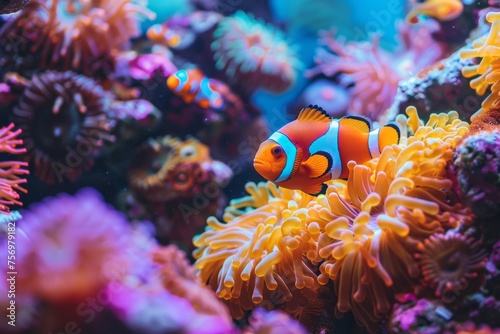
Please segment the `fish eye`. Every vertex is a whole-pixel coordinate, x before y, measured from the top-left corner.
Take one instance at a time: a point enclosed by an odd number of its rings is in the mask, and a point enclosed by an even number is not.
[[[282,148],[279,146],[274,146],[271,150],[272,155],[276,157],[280,156],[283,152]]]

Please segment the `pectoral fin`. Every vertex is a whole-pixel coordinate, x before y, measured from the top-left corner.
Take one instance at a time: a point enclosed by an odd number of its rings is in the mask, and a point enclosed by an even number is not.
[[[312,185],[303,188],[299,190],[301,190],[306,193],[312,196],[317,196],[323,193],[325,193],[327,188],[328,188],[327,184],[323,183],[320,183]]]
[[[332,164],[331,157],[325,152],[318,152],[311,156],[305,161],[302,164],[308,177],[313,178],[318,178],[323,176],[330,171]]]

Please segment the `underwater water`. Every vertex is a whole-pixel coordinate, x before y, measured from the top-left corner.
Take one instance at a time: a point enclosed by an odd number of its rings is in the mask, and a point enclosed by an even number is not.
[[[500,334],[500,0],[391,0],[385,1],[281,0],[0,0],[0,329],[0,333],[69,334],[132,334],[423,333]]]

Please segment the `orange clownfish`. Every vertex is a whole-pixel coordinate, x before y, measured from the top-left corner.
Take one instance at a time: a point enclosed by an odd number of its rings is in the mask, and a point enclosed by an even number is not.
[[[159,24],[155,24],[149,28],[146,34],[149,39],[150,40],[155,43],[159,43],[164,44],[170,47],[174,47],[178,46],[181,42],[181,36],[177,33],[164,24],[163,25]]]
[[[463,8],[463,4],[461,0],[425,0],[425,1],[416,3],[415,0],[413,2],[413,7],[407,15],[405,20],[409,23],[415,24],[418,23],[418,16],[423,15],[434,18],[440,21],[449,21],[454,19],[461,15]]]
[[[349,173],[347,163],[352,160],[358,163],[363,163],[380,155],[383,148],[390,145],[399,143],[400,131],[397,123],[390,123],[378,129],[371,130],[371,122],[366,118],[359,116],[346,116],[338,120],[332,119],[324,110],[317,106],[310,106],[301,110],[297,119],[282,127],[261,144],[254,160],[254,167],[261,176],[285,188],[301,190],[312,195],[317,195],[325,191],[327,186],[324,182],[329,180],[348,177]]]
[[[219,82],[214,79],[211,79],[205,76],[201,70],[197,68],[186,70],[180,70],[171,75],[167,79],[167,85],[171,91],[178,95],[187,103],[195,102],[203,108],[211,108],[215,110],[219,110],[223,109],[225,105],[225,101],[221,93],[217,89]]]

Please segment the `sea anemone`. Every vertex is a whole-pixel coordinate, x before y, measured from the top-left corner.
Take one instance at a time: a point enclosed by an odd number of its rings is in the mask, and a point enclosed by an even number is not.
[[[155,250],[152,254],[153,261],[160,266],[160,278],[165,289],[174,295],[178,296],[190,302],[190,303],[197,312],[209,315],[217,315],[225,318],[228,322],[232,321],[228,310],[208,287],[204,286],[196,275],[194,267],[191,266],[184,252],[174,245],[169,245]]]
[[[41,202],[30,206],[29,211],[24,211],[22,219],[18,223],[29,239],[25,238],[16,239],[17,250],[16,261],[18,271],[17,282],[19,290],[48,302],[56,303],[71,302],[81,302],[85,298],[95,294],[109,282],[121,279],[128,269],[128,260],[124,253],[130,242],[130,230],[124,216],[104,203],[99,193],[92,189],[88,188],[80,191],[75,195],[61,194],[56,197],[45,199]]]
[[[500,165],[500,130],[495,131],[483,131],[467,136],[458,146],[454,154],[453,163],[452,167],[457,178],[461,193],[468,205],[478,217],[490,217],[494,216],[500,212],[500,181],[499,177]]]
[[[0,214],[9,214],[11,205],[23,205],[19,200],[20,196],[18,192],[27,193],[27,190],[21,186],[28,181],[23,176],[29,174],[29,171],[25,168],[29,165],[25,162],[15,161],[0,161]],[[14,125],[12,122],[11,124],[0,129],[0,152],[11,154],[21,154],[26,152],[26,148],[19,148],[18,146],[23,144],[22,140],[16,138],[22,133],[21,129],[12,132]]]
[[[422,285],[432,290],[436,296],[446,303],[455,301],[457,295],[463,293],[465,290],[470,291],[476,289],[481,285],[485,275],[486,264],[487,258],[485,250],[481,247],[481,243],[472,237],[468,237],[456,232],[450,231],[445,234],[435,234],[424,240],[418,244],[418,251],[415,255],[422,275]]]
[[[305,334],[310,333],[302,325],[285,313],[279,310],[269,311],[269,312],[262,308],[256,308],[252,313],[249,322],[249,326],[244,329],[242,333],[245,334],[279,334],[283,333],[296,334]]]
[[[197,248],[192,254],[196,259],[195,266],[199,271],[199,276],[203,282],[215,290],[218,297],[224,299],[230,307],[232,316],[238,319],[243,317],[245,311],[260,306],[269,310],[279,308],[289,313],[299,315],[301,311],[316,299],[317,277],[310,262],[317,259],[317,247],[316,242],[307,229],[306,222],[307,214],[306,205],[313,197],[298,191],[282,189],[271,183],[248,183],[245,188],[250,195],[230,202],[223,215],[224,223],[219,221],[214,217],[210,217],[207,221],[208,226],[202,234],[195,237],[193,242]]]
[[[0,0],[0,14],[5,14],[12,13],[18,11],[24,7],[28,2],[30,0]]]
[[[85,170],[89,169],[93,164],[93,158],[97,155],[104,144],[115,139],[109,134],[113,124],[108,118],[106,113],[110,107],[111,99],[108,93],[92,79],[70,72],[62,72],[47,71],[32,78],[27,85],[18,105],[14,109],[14,120],[23,131],[20,137],[24,142],[27,152],[25,160],[33,162],[32,167],[39,178],[48,183],[53,183],[57,180],[61,183],[64,176],[73,181]]]
[[[487,22],[491,23],[490,31],[487,36],[483,36],[472,43],[472,49],[463,50],[459,55],[464,59],[480,57],[482,58],[479,64],[465,67],[463,68],[462,73],[466,78],[475,77],[470,83],[471,87],[476,90],[477,94],[484,95],[489,87],[492,93],[486,97],[482,103],[482,108],[474,115],[476,116],[485,111],[487,111],[498,105],[498,100],[500,93],[499,73],[500,56],[498,35],[500,32],[500,12],[491,12],[486,15]]]
[[[338,300],[335,313],[339,316],[351,309],[358,322],[374,330],[376,324],[390,309],[395,293],[410,292],[421,271],[413,257],[418,242],[443,229],[471,223],[470,213],[458,203],[452,203],[450,193],[453,184],[447,177],[445,167],[452,156],[455,145],[468,131],[468,124],[459,120],[456,112],[433,114],[424,126],[420,122],[416,109],[411,107],[407,109],[408,119],[401,115],[398,119],[403,135],[399,144],[386,147],[379,158],[372,160],[364,165],[348,164],[350,174],[347,181],[337,181],[330,185],[325,195],[321,195],[309,205],[308,213],[312,221],[308,227],[315,226],[321,232],[318,240],[319,256],[325,259],[320,268],[319,283],[325,284],[333,280]]]
[[[114,53],[129,42],[130,38],[138,36],[140,32],[138,26],[136,15],[140,14],[154,19],[155,14],[146,9],[142,3],[135,4],[130,0],[53,0],[49,1],[31,0],[29,4],[24,8],[20,15],[5,25],[0,32],[0,38],[19,41],[31,54],[36,54],[40,57],[38,63],[42,69],[51,68],[62,70],[78,70],[88,75],[93,74],[101,70],[108,72],[112,69],[114,62]],[[11,45],[11,50],[7,50],[9,59],[19,57],[17,45]]]
[[[371,41],[343,43],[335,38],[335,31],[321,31],[320,43],[325,45],[327,49],[318,49],[315,59],[317,66],[307,72],[307,76],[322,74],[330,77],[340,73],[348,75],[354,84],[351,93],[352,97],[349,107],[349,113],[364,115],[376,120],[392,105],[397,92],[398,84],[401,80],[417,73],[425,67],[433,63],[443,56],[443,50],[441,46],[432,40],[428,27],[424,26],[414,28],[402,24],[398,26],[401,47],[395,53],[390,54],[379,46],[380,34],[375,34],[371,37]]]
[[[251,91],[260,87],[273,92],[280,92],[286,90],[294,84],[297,76],[297,70],[301,68],[301,64],[292,48],[285,41],[282,33],[272,26],[256,19],[251,15],[239,10],[233,16],[223,18],[214,32],[214,41],[211,46],[213,51],[217,69],[222,70],[228,78],[232,84],[239,84]]]

